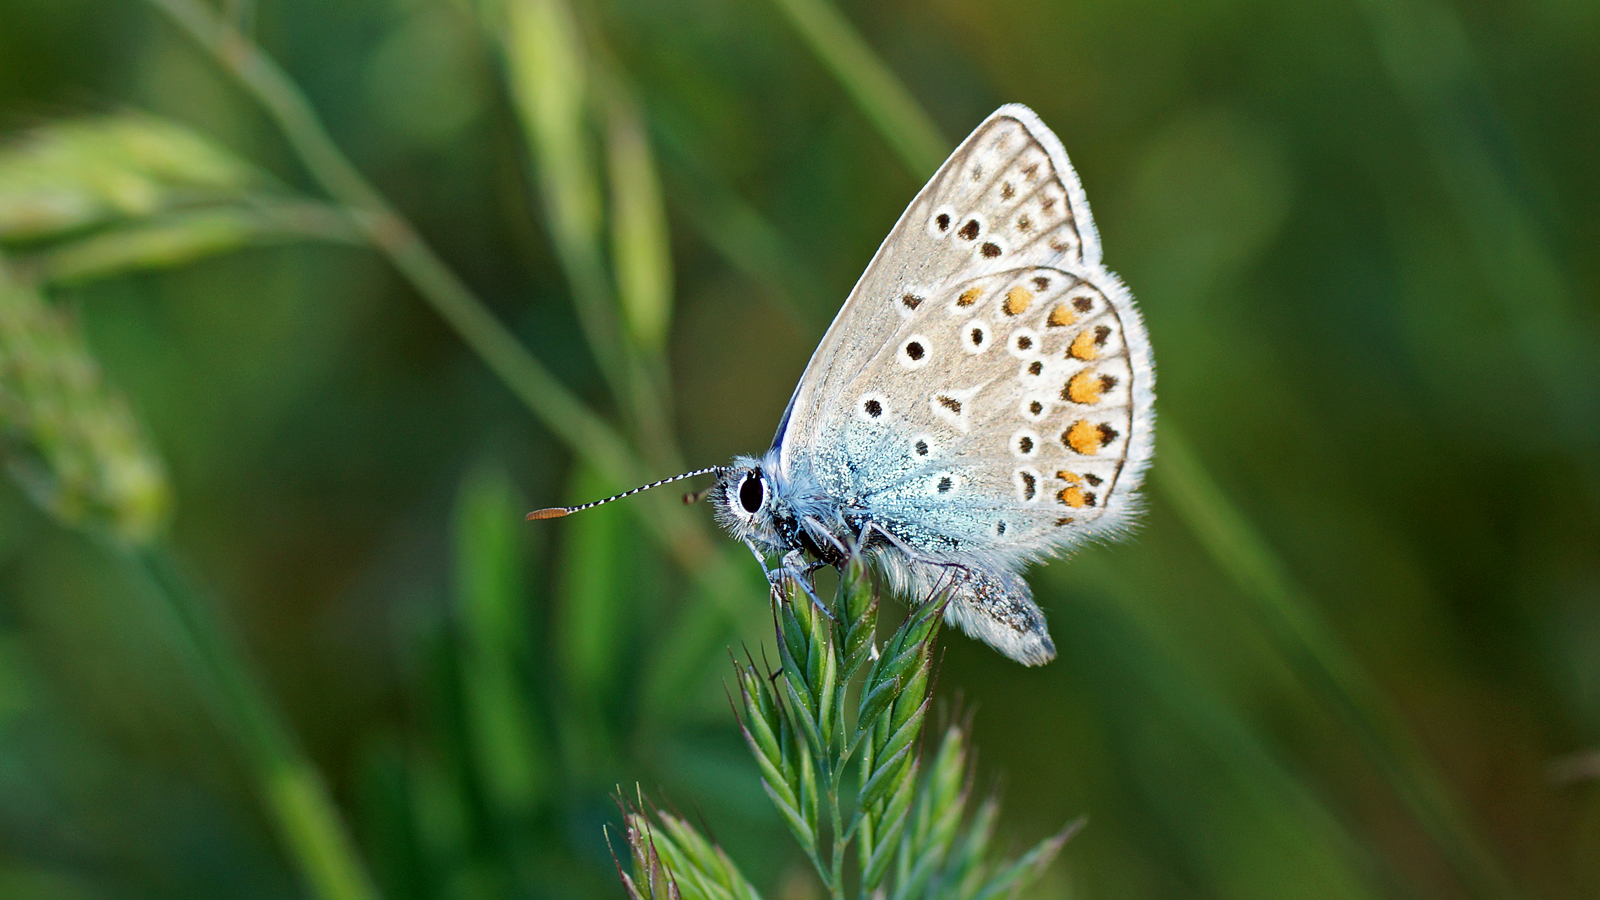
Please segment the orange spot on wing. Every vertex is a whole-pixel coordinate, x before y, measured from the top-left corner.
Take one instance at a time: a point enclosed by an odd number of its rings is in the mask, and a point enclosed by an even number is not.
[[[1101,432],[1094,424],[1084,420],[1079,420],[1071,425],[1062,435],[1062,441],[1075,452],[1081,455],[1094,455],[1103,445]]]
[[[961,294],[957,301],[957,306],[962,307],[970,306],[975,303],[981,294],[981,289],[974,287],[967,290]]]
[[[1047,325],[1051,327],[1062,327],[1071,324],[1076,321],[1076,313],[1065,303],[1056,305],[1047,318]]]
[[[1081,404],[1094,404],[1100,401],[1104,388],[1103,381],[1095,376],[1092,372],[1086,369],[1073,376],[1068,382],[1066,392],[1070,401]]]
[[[1098,349],[1094,330],[1086,329],[1074,339],[1068,350],[1068,355],[1076,359],[1090,362],[1098,357]]]
[[[1057,495],[1060,502],[1070,508],[1081,509],[1090,504],[1089,496],[1079,487],[1069,487],[1061,490]]]
[[[1082,484],[1083,480],[1079,475],[1070,472],[1064,471],[1056,471],[1056,478],[1066,481],[1070,484],[1074,485],[1078,485]]]
[[[1010,289],[1002,306],[1002,310],[1006,315],[1015,316],[1025,312],[1031,304],[1034,296],[1032,292],[1025,287],[1018,285]]]

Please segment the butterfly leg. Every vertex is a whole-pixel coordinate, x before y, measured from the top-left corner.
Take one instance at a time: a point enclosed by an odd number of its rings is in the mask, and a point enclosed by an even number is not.
[[[825,564],[820,562],[806,563],[800,550],[792,550],[784,556],[782,566],[773,573],[780,579],[786,575],[798,583],[812,602],[815,608],[831,621],[836,621],[834,614],[820,599],[813,587],[811,575]]]
[[[813,536],[822,538],[833,547],[841,559],[840,566],[853,555],[850,549],[836,536],[816,517],[808,515],[802,520],[807,526]]]
[[[926,565],[965,572],[969,569],[965,564],[929,557],[921,554],[875,521],[867,520],[863,528],[858,542],[861,547],[867,545],[872,532],[875,531],[886,539],[890,544],[903,553],[911,560]]]
[[[793,550],[786,554],[778,568],[768,568],[766,560],[751,542],[746,541],[746,545],[759,562],[772,590],[776,591],[781,588],[782,581],[786,578],[794,580],[807,595],[815,607],[831,620],[835,620],[835,616],[820,599],[812,586],[810,576],[821,565],[809,566],[805,564],[803,555],[797,550]]]

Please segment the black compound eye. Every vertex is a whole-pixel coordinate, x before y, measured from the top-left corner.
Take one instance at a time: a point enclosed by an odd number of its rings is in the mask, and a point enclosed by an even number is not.
[[[760,510],[764,500],[765,487],[759,472],[753,471],[746,474],[739,486],[739,501],[744,510],[748,513],[753,514]]]

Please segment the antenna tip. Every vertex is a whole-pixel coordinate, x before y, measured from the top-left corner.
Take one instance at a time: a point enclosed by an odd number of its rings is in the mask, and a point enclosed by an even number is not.
[[[549,519],[561,517],[568,515],[569,511],[567,508],[558,507],[556,508],[547,508],[534,511],[527,514],[526,519],[528,521]]]

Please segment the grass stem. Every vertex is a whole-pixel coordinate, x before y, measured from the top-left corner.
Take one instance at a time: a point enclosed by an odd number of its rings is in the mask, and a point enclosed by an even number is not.
[[[899,156],[909,172],[919,175],[932,172],[948,154],[949,144],[905,86],[871,48],[845,17],[825,0],[774,0],[807,45],[820,59]]]

